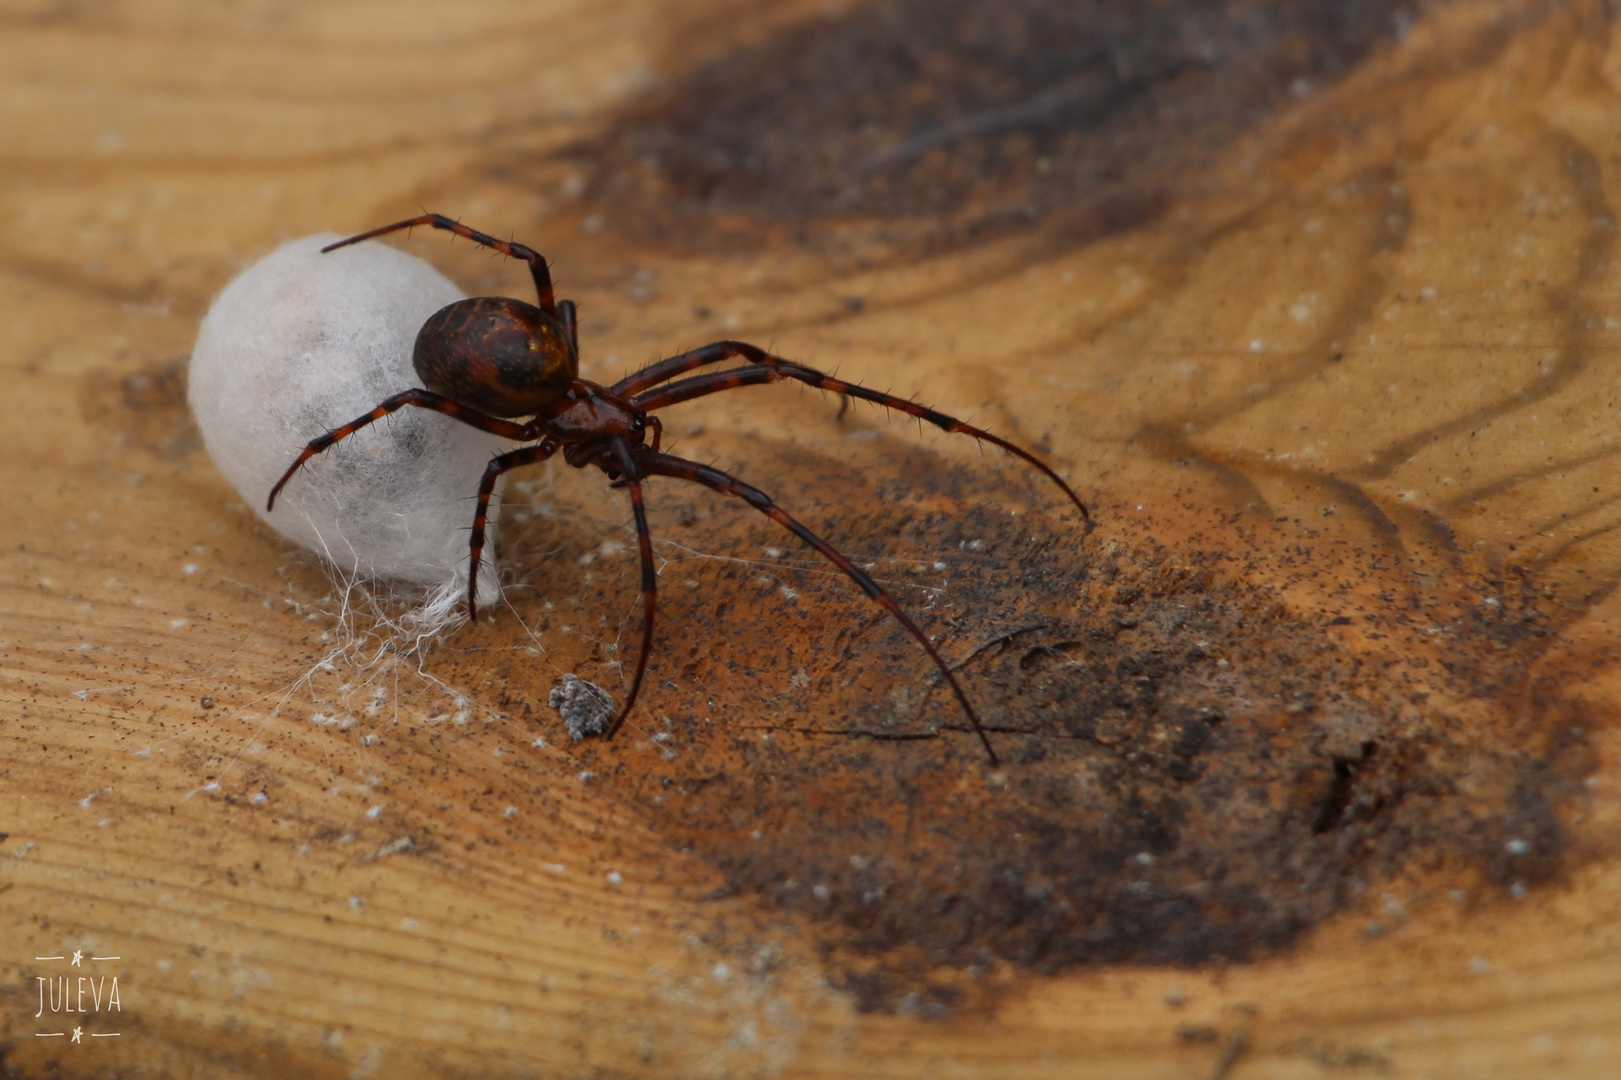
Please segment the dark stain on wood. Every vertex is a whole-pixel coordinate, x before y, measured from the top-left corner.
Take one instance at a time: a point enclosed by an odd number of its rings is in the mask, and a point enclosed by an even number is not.
[[[805,242],[820,248],[913,253],[921,246],[951,246],[1040,225],[1085,239],[1135,226],[1210,179],[1201,172],[1235,138],[1334,82],[1412,19],[1412,5],[1389,0],[1266,0],[1068,3],[1061,0],[881,0],[792,25],[767,38],[675,71],[599,140],[573,152],[594,167],[590,195],[611,222],[648,238],[686,244],[752,246],[769,237]]]
[[[1091,537],[1039,499],[1017,514],[1018,489],[893,443],[857,466],[768,441],[753,451],[782,498],[848,551],[867,553],[955,664],[1007,763],[993,770],[911,640],[784,538],[668,484],[651,495],[658,529],[691,551],[789,550],[783,563],[710,560],[666,570],[646,715],[615,744],[580,744],[581,765],[642,810],[655,830],[716,866],[728,888],[819,922],[862,1008],[938,1013],[972,1005],[976,975],[1002,962],[1045,973],[1091,963],[1200,964],[1257,959],[1288,947],[1329,916],[1358,908],[1419,869],[1469,892],[1503,895],[1558,878],[1580,855],[1567,826],[1596,764],[1585,734],[1590,725],[1543,663],[1560,625],[1574,616],[1528,576],[1492,577],[1455,555],[1441,578],[1369,528],[1363,550],[1287,531],[1265,508],[1235,513],[1220,503],[1138,523],[1125,507],[1104,507]],[[1273,582],[1335,562],[1347,587],[1327,611],[1292,603]],[[530,577],[540,596],[578,592],[577,554],[546,520],[553,554]],[[597,562],[581,610],[626,610],[634,575]],[[544,675],[515,664],[499,673],[515,696],[545,694]],[[520,614],[538,630],[548,616],[520,603]],[[657,732],[657,754],[627,749]]]

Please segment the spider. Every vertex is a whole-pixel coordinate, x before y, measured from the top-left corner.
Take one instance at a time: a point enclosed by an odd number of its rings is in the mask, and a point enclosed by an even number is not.
[[[493,457],[482,476],[470,539],[469,619],[477,618],[477,582],[490,500],[498,478],[510,469],[545,461],[561,450],[569,466],[601,468],[613,486],[628,489],[638,538],[644,615],[640,651],[626,702],[604,734],[610,739],[634,707],[652,647],[657,583],[652,544],[643,501],[642,481],[655,475],[685,480],[740,498],[793,533],[850,578],[918,641],[950,686],[994,766],[998,761],[992,742],[950,668],[920,628],[870,575],[775,504],[767,494],[716,468],[661,452],[660,409],[719,392],[788,379],[880,405],[996,445],[1029,463],[1053,481],[1089,521],[1088,509],[1065,481],[1032,453],[995,435],[919,404],[832,377],[740,341],[720,341],[652,363],[607,387],[578,377],[577,309],[573,301],[556,299],[546,258],[525,245],[501,241],[439,214],[427,214],[358,234],[323,248],[323,253],[403,229],[427,224],[528,263],[537,292],[536,305],[505,296],[459,299],[432,315],[421,328],[414,345],[413,364],[426,389],[409,389],[385,399],[371,411],[310,441],[270,491],[267,508],[305,461],[406,405],[433,410],[487,432],[527,445]],[[692,375],[688,373],[736,358],[746,362],[740,367]]]

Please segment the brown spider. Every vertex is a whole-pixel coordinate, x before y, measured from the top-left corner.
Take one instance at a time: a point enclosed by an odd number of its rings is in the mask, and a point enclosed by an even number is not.
[[[635,705],[651,647],[656,603],[656,572],[640,482],[648,476],[678,477],[742,499],[802,539],[856,583],[914,636],[947,680],[994,765],[999,759],[956,677],[924,633],[871,576],[776,505],[767,494],[715,468],[660,452],[662,426],[654,411],[724,390],[791,379],[907,413],[949,432],[964,433],[994,444],[1039,468],[1089,518],[1086,507],[1068,485],[1032,453],[996,436],[931,409],[789,362],[744,342],[721,341],[650,364],[609,387],[578,378],[577,308],[571,300],[556,301],[546,258],[524,245],[501,241],[438,214],[428,214],[359,234],[324,248],[324,252],[413,226],[432,225],[528,263],[538,294],[538,306],[512,298],[482,297],[457,300],[428,318],[417,336],[412,363],[427,389],[409,389],[386,399],[368,413],[311,441],[270,491],[268,508],[294,473],[311,457],[407,404],[437,411],[484,431],[530,445],[493,457],[482,476],[470,540],[469,617],[476,620],[476,586],[490,498],[499,475],[513,468],[544,461],[561,449],[567,463],[578,468],[595,465],[629,492],[639,541],[644,620],[640,654],[625,705],[605,733],[611,737]],[[680,378],[689,371],[739,357],[748,363],[743,367]]]

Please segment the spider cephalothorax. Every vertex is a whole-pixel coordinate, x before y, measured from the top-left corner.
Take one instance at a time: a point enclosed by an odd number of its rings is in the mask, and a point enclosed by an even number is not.
[[[947,680],[993,763],[996,751],[953,673],[923,631],[865,571],[778,507],[767,494],[717,469],[661,452],[659,409],[726,390],[790,379],[901,411],[949,431],[988,441],[1029,462],[1057,484],[1085,517],[1088,510],[1071,488],[1047,465],[1017,445],[936,411],[782,359],[744,342],[721,341],[656,362],[607,387],[579,378],[576,305],[555,299],[546,258],[524,245],[498,240],[438,214],[430,214],[365,232],[326,247],[323,252],[412,226],[431,224],[528,263],[538,292],[536,305],[509,298],[484,297],[459,300],[434,313],[419,330],[412,361],[425,387],[392,395],[366,414],[311,441],[271,490],[268,505],[306,460],[406,404],[438,411],[477,428],[527,445],[491,459],[479,488],[470,544],[469,616],[476,619],[476,585],[490,503],[497,478],[510,469],[543,461],[560,451],[572,467],[596,466],[629,491],[639,544],[644,615],[641,648],[626,702],[607,732],[610,737],[634,707],[652,645],[657,579],[640,481],[653,475],[684,479],[742,499],[802,539],[862,588],[916,638]],[[746,361],[742,367],[688,376],[688,372],[734,359]]]

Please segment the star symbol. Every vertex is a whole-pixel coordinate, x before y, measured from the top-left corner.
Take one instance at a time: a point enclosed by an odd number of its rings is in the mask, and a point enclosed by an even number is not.
[[[73,1029],[71,1041],[74,1043],[81,1043],[81,1028],[76,1027]]]
[[[81,966],[82,954],[82,950],[74,950],[71,962],[72,966]]]

